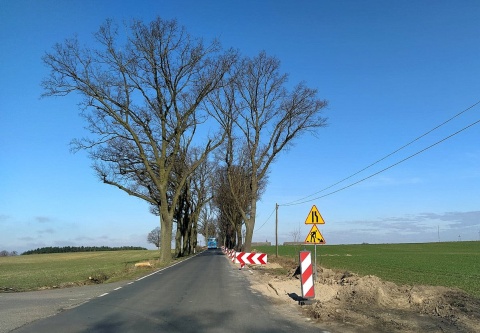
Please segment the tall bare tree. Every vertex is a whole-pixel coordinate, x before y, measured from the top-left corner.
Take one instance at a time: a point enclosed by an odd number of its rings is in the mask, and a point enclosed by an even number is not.
[[[213,197],[212,183],[214,178],[214,174],[215,169],[210,161],[204,161],[196,170],[192,178],[192,196],[191,211],[190,213],[191,217],[190,240],[191,238],[190,248],[187,253],[191,253],[196,248],[198,240],[197,238],[199,226],[200,216],[209,203]],[[217,233],[213,230],[215,235]]]
[[[205,160],[188,179],[183,192],[179,199],[177,209],[174,218],[177,225],[176,242],[176,255],[181,256],[193,253],[197,245],[198,223],[200,213],[203,208],[212,198],[211,184],[212,172],[209,161]],[[191,157],[197,161],[196,151],[192,151]],[[186,158],[186,163],[189,163],[190,158]],[[182,168],[177,171],[181,172]]]
[[[222,235],[219,231],[218,220],[216,216],[216,209],[214,204],[211,199],[207,204],[203,206],[200,212],[198,222],[198,233],[204,236],[206,245],[208,242],[208,238],[213,237],[219,237],[219,244],[223,244],[223,240]]]
[[[219,168],[216,172],[216,181],[214,187],[214,202],[219,212],[221,223],[228,223],[228,226],[223,226],[222,230],[228,233],[227,237],[229,245],[241,251],[243,244],[242,226],[244,225],[244,219],[237,205],[241,205],[243,210],[247,211],[251,203],[250,178],[250,171],[240,166],[232,166],[229,168]],[[266,182],[262,180],[259,184],[259,195],[264,191]]]
[[[74,92],[83,97],[82,114],[86,121],[91,137],[73,141],[75,150],[88,150],[94,162],[94,168],[100,180],[148,202],[159,210],[161,229],[160,260],[170,262],[173,219],[175,208],[188,178],[213,150],[221,144],[226,133],[216,133],[203,107],[205,98],[220,87],[231,66],[236,60],[236,53],[229,51],[224,53],[216,41],[205,46],[202,40],[193,38],[176,22],[158,18],[148,24],[136,20],[121,30],[111,21],[107,21],[95,35],[96,48],[83,47],[75,37],[54,46],[53,50],[44,56],[43,61],[50,70],[50,75],[43,82],[44,96],[63,96]],[[187,154],[194,148],[202,151],[175,183],[170,180],[179,152]],[[201,124],[207,125],[209,130],[202,139],[196,135]]]
[[[227,86],[213,95],[212,106],[218,118],[228,134],[228,140],[225,159],[230,187],[233,195],[236,187],[234,172],[236,167],[241,166],[248,171],[250,202],[246,207],[234,194],[238,209],[242,216],[246,226],[245,250],[250,250],[255,223],[257,202],[261,193],[259,184],[266,179],[270,167],[280,152],[290,147],[295,139],[308,132],[315,134],[319,128],[326,126],[326,118],[322,117],[322,111],[327,105],[326,101],[318,98],[316,89],[309,88],[303,82],[290,89],[286,88],[288,76],[280,71],[280,61],[262,51],[258,56],[251,58],[245,58],[237,64],[234,84]]]
[[[220,223],[220,229],[222,233],[222,238],[226,239],[226,245],[230,248],[236,247],[237,248],[241,247],[243,242],[241,237],[241,233],[237,233],[241,228],[243,224],[243,219],[236,206],[235,200],[234,198],[228,182],[226,168],[219,168],[217,171],[217,177],[214,186],[214,197],[213,202],[217,209],[218,215],[218,219]],[[241,195],[242,191],[236,191],[236,195]],[[238,182],[239,187],[242,187],[242,183]]]
[[[158,248],[160,248],[160,227],[157,227],[151,231],[147,236],[147,240],[148,242],[153,244]]]

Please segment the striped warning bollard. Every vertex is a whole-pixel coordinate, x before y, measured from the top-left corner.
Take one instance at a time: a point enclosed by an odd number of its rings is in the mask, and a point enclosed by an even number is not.
[[[311,258],[311,251],[300,251],[300,260],[301,278],[301,282],[302,298],[314,298],[315,296],[314,286],[313,279],[313,272]]]

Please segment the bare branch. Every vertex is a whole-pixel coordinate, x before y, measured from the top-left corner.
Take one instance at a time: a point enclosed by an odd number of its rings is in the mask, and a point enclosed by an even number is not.
[[[220,88],[236,59],[230,52],[223,53],[217,40],[206,46],[201,39],[192,38],[176,21],[169,21],[158,18],[147,24],[135,20],[126,30],[128,36],[120,36],[118,28],[113,21],[107,20],[95,34],[96,48],[81,47],[76,37],[58,44],[42,58],[51,73],[42,83],[44,90],[43,96],[63,96],[73,92],[83,96],[82,113],[91,137],[72,141],[73,150],[88,150],[94,163],[94,169],[101,181],[148,202],[158,208],[162,223],[162,248],[166,253],[164,259],[169,255],[171,233],[173,218],[178,201],[193,174],[207,159],[210,153],[222,144],[226,134],[220,128],[203,142],[197,138],[198,128],[203,125],[210,126],[208,114],[203,106],[208,96]],[[194,149],[200,152],[184,166],[173,181],[174,168],[178,168],[179,156],[189,156]]]

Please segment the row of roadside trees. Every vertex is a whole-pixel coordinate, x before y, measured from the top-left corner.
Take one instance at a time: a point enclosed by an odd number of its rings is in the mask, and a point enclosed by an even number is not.
[[[148,202],[152,213],[160,217],[160,254],[162,262],[171,260],[172,232],[175,236],[175,251],[178,256],[190,253],[195,247],[198,233],[208,236],[217,236],[228,245],[250,249],[255,224],[256,204],[266,187],[269,169],[280,152],[290,147],[294,139],[308,132],[315,134],[318,129],[326,125],[326,119],[321,114],[327,103],[318,97],[318,92],[302,83],[291,85],[286,74],[281,72],[279,60],[262,52],[252,57],[242,55],[238,50],[222,48],[217,40],[207,43],[190,35],[177,21],[159,18],[147,23],[136,20],[121,28],[114,21],[107,20],[95,34],[90,48],[73,37],[57,44],[42,59],[51,72],[43,81],[44,96],[64,96],[75,92],[82,98],[81,114],[85,120],[90,137],[72,141],[74,151],[87,150],[94,163],[93,167],[100,181]],[[242,239],[242,225],[245,229],[245,239]]]
[[[1,250],[0,253],[0,257],[15,256],[19,255],[17,251],[12,251],[10,252],[6,250]]]

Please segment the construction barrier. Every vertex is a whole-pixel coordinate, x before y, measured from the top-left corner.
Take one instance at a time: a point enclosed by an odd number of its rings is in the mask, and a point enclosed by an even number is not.
[[[244,264],[261,265],[266,265],[267,263],[267,254],[263,253],[254,253],[256,252],[249,253],[241,252],[237,252],[235,258],[235,263],[240,263],[240,264],[242,268],[246,265]]]
[[[267,258],[267,254],[263,253],[259,253],[251,252],[253,253],[241,252],[236,252],[235,250],[226,248],[227,247],[222,247],[222,251],[232,260],[232,262],[240,264],[242,269],[246,264],[257,265],[266,265],[268,261]]]
[[[300,251],[300,260],[301,278],[301,282],[302,298],[314,298],[315,296],[314,286],[313,279],[313,272],[311,258],[311,251]]]

